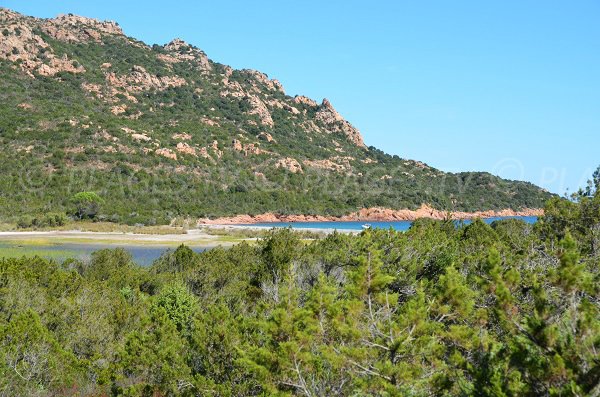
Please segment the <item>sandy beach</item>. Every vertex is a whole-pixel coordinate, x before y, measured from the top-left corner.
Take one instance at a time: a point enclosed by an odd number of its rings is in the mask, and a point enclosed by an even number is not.
[[[204,230],[197,229],[190,230],[185,234],[144,234],[113,232],[88,232],[76,230],[68,231],[46,231],[0,232],[0,241],[24,241],[39,240],[53,242],[86,243],[120,244],[161,245],[167,246],[184,243],[188,245],[201,246],[211,246],[233,244],[233,242],[227,241],[221,236],[209,234]]]
[[[228,232],[239,230],[270,230],[268,226],[240,225],[226,225],[215,224],[199,229],[191,229],[182,234],[148,234],[124,232],[95,232],[75,230],[61,231],[10,231],[0,232],[0,241],[9,242],[36,242],[84,244],[108,244],[121,245],[125,244],[138,245],[172,246],[182,244],[199,247],[229,246],[244,241],[252,241],[256,239],[228,235]],[[337,229],[307,228],[301,228],[302,231],[316,232],[326,234],[331,233]],[[341,229],[337,232],[346,233],[357,233],[358,231]]]

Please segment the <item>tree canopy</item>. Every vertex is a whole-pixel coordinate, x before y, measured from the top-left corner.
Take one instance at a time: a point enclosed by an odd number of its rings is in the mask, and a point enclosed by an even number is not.
[[[89,261],[52,262],[41,258],[0,259],[0,395],[229,396],[291,396],[362,395],[393,396],[468,395],[495,396],[575,396],[598,395],[600,331],[598,232],[600,202],[597,195],[574,202],[550,200],[545,214],[534,226],[516,219],[457,226],[448,221],[420,220],[404,233],[387,230],[367,230],[358,235],[335,234],[307,243],[289,229],[274,230],[254,245],[243,243],[229,249],[217,248],[198,254],[184,246],[168,251],[149,268],[138,267],[124,249],[97,251]]]

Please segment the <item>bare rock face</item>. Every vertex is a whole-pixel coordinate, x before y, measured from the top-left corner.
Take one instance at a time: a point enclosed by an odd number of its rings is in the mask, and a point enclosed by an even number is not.
[[[256,136],[258,137],[256,138],[270,142],[268,143],[274,142],[274,139],[271,134],[270,134],[266,132],[262,132]]]
[[[304,160],[303,163],[304,165],[309,167],[331,171],[339,173],[352,173],[352,167],[349,160],[355,160],[350,157],[334,157],[330,159],[318,160]]]
[[[247,69],[243,71],[251,75],[255,80],[262,84],[266,86],[268,90],[273,91],[277,91],[285,94],[285,91],[282,85],[278,80],[274,79],[269,79],[266,74],[255,70]]]
[[[139,142],[143,141],[144,142],[150,142],[152,139],[145,133],[144,132],[140,133],[130,128],[126,127],[122,127],[121,130],[130,135],[132,139]]]
[[[67,14],[68,15],[60,15],[53,19],[48,20],[40,26],[44,32],[57,40],[75,43],[82,43],[92,41],[97,42],[101,42],[102,35],[124,35],[122,30],[117,23],[110,21],[100,21],[100,20]]]
[[[108,103],[116,103],[115,107],[120,108],[127,109],[127,105],[118,104],[120,100],[117,95],[121,94],[128,100],[133,103],[137,103],[138,101],[136,97],[132,95],[127,91],[123,89],[119,89],[116,87],[109,84],[99,85],[101,84],[87,83],[83,82],[81,86],[83,89],[85,91]]]
[[[85,69],[75,61],[69,60],[66,54],[61,57],[62,58],[53,57],[50,59],[49,64],[44,64],[40,65],[37,70],[38,74],[45,76],[53,76],[58,73],[63,71],[75,74],[80,73],[84,73]]]
[[[0,58],[17,63],[19,68],[31,77],[34,77],[34,73],[45,76],[53,76],[62,71],[73,73],[84,73],[85,69],[74,60],[69,59],[66,55],[58,57],[53,53],[52,48],[47,44],[43,38],[32,30],[32,26],[37,26],[39,22],[34,18],[29,18],[8,10],[0,8],[0,29],[3,33],[0,37]]]
[[[131,135],[132,138],[137,141],[142,141],[146,142],[151,141],[151,138],[149,137],[145,134],[144,133],[140,134],[139,134],[136,133]]]
[[[252,143],[242,144],[239,140],[235,139],[232,142],[232,146],[235,151],[239,152],[243,152],[244,156],[247,157],[251,155],[258,155],[260,154],[271,153],[261,149],[258,144]],[[214,141],[213,144],[214,146]]]
[[[315,117],[319,121],[324,124],[328,131],[334,133],[343,133],[347,138],[350,141],[357,146],[365,148],[366,147],[359,131],[347,121],[336,111],[328,100],[324,99]]]
[[[201,122],[207,125],[211,126],[215,126],[219,127],[220,125],[218,122],[208,118],[205,117],[201,119]]]
[[[167,148],[160,148],[155,151],[156,154],[170,159],[177,160],[177,156],[171,149]]]
[[[266,154],[271,153],[271,152],[261,149],[258,144],[252,143],[248,143],[250,144],[245,144],[243,147],[244,155],[247,157],[251,155],[255,155]]]
[[[412,221],[421,218],[428,218],[442,220],[447,218],[449,212],[437,210],[427,205],[423,204],[420,208],[413,210],[406,209],[400,210],[395,210],[379,207],[363,208],[358,211],[340,217],[316,215],[281,215],[270,213],[266,213],[252,216],[250,215],[240,215],[212,220],[204,219],[200,220],[199,224],[248,224],[272,222],[324,222],[341,221],[345,222],[352,221],[393,221],[408,220]],[[543,216],[544,211],[540,209],[526,209],[519,211],[510,210],[492,211],[481,211],[469,213],[465,212],[455,212],[451,213],[453,219],[458,220],[491,217],[516,216]]]
[[[212,70],[212,67],[208,58],[204,52],[180,39],[176,38],[163,47],[168,51],[168,54],[161,54],[157,57],[167,63],[189,62],[196,65],[199,70],[208,71]]]
[[[109,85],[116,88],[121,88],[131,93],[137,93],[154,89],[160,91],[173,87],[179,87],[187,84],[186,80],[178,76],[163,76],[159,77],[148,72],[141,66],[135,64],[132,68],[130,73],[126,75],[118,75],[113,72],[106,73],[106,80]]]
[[[230,81],[226,78],[222,80],[222,82],[226,88],[219,93],[221,97],[244,98],[248,95],[246,93],[243,89],[240,83],[236,81]]]
[[[249,103],[252,109],[247,113],[249,114],[258,116],[261,124],[264,126],[273,127],[274,123],[271,115],[265,103],[256,96],[250,95],[246,99]]]
[[[293,115],[297,115],[301,113],[296,107],[290,105],[283,101],[276,99],[265,100],[265,102],[269,107],[283,109],[285,110],[292,113]]]
[[[176,149],[179,153],[186,154],[194,156],[197,156],[196,151],[196,149],[192,147],[188,144],[184,142],[180,142],[176,144]]]
[[[316,107],[318,106],[317,102],[312,99],[305,96],[298,96],[298,95],[294,97],[294,101],[299,104],[302,104],[311,107]]]
[[[306,132],[309,133],[323,133],[323,129],[312,120],[309,119],[304,121],[301,124],[302,129]],[[308,136],[309,139],[312,143],[312,137]]]
[[[184,132],[185,133],[179,133],[173,134],[171,138],[174,139],[184,141],[190,140],[192,137],[191,135]]]
[[[248,94],[244,90],[239,82],[230,80],[234,70],[230,66],[225,66],[225,72],[221,81],[221,83],[225,88],[220,92],[220,96],[222,97],[245,98]]]
[[[284,158],[281,158],[276,161],[275,166],[277,168],[282,168],[286,169],[292,173],[303,173],[303,170],[300,164],[296,159],[288,157]]]
[[[237,139],[233,139],[232,144],[232,148],[236,151],[241,152],[243,149],[242,143],[238,140]]]
[[[111,107],[111,113],[115,115],[118,115],[126,112],[127,110],[127,106],[125,105],[116,105]]]
[[[256,95],[252,92],[260,93],[260,89],[254,84],[253,89],[246,91],[239,82],[229,80],[234,70],[229,67],[226,67],[224,76],[221,82],[225,88],[219,93],[222,98],[229,97],[240,100],[247,101],[251,109],[246,113],[250,115],[257,115],[259,119],[260,124],[264,126],[273,127],[274,123],[270,112],[266,104]],[[266,76],[256,71],[258,78],[263,78],[268,82],[272,81],[266,78]],[[255,71],[246,71],[250,73]]]
[[[271,82],[274,90],[276,90],[284,94],[285,94],[285,90],[283,86],[280,81],[276,79],[272,79]]]
[[[200,147],[199,153],[200,157],[205,158],[212,161],[214,164],[214,159],[212,158],[208,152],[208,150],[206,147],[202,147],[201,149]]]

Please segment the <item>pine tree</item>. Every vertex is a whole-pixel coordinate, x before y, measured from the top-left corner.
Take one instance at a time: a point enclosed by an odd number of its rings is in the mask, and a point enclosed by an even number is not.
[[[176,323],[171,320],[166,310],[162,307],[154,307],[149,317],[143,319],[138,330],[134,331],[127,336],[117,362],[115,370],[116,376],[114,388],[125,395],[151,395],[155,394],[170,395],[191,395],[193,391],[193,385],[190,370],[185,361],[188,348],[186,341],[180,336]]]

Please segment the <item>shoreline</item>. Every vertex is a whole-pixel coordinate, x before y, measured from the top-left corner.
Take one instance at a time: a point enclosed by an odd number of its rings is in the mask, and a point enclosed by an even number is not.
[[[143,246],[168,247],[184,244],[194,247],[206,248],[220,246],[218,245],[227,246],[237,243],[237,239],[230,239],[225,236],[213,235],[209,234],[202,230],[195,229],[183,234],[148,234],[113,232],[92,232],[76,230],[64,231],[16,231],[0,232],[0,242],[18,242],[22,243],[33,242],[53,244],[59,243],[78,244],[90,244],[124,246]],[[241,241],[245,239],[238,239]]]
[[[268,231],[271,227],[247,225],[213,224],[215,225],[206,225],[198,229],[189,229],[186,233],[176,234],[146,234],[126,232],[99,232],[75,230],[12,231],[6,231],[0,232],[0,244],[5,243],[28,245],[51,245],[62,244],[85,245],[112,246],[116,247],[123,246],[144,246],[162,248],[174,248],[181,244],[198,248],[230,247],[242,242],[255,242],[257,238],[253,237],[230,235],[226,233],[237,230]],[[325,235],[336,231],[340,233],[355,234],[357,230],[309,228],[304,228],[298,231],[321,233]],[[216,231],[216,234],[209,233],[209,230]],[[220,230],[224,234],[217,234]]]
[[[447,219],[449,214],[452,220],[463,220],[479,218],[511,217],[538,216],[544,215],[544,210],[527,208],[516,211],[511,209],[470,212],[455,211],[451,212],[438,210],[423,204],[418,210],[405,209],[401,210],[394,210],[380,207],[364,208],[350,214],[342,216],[304,215],[281,215],[270,212],[257,215],[240,215],[211,219],[203,218],[198,220],[197,226],[250,225],[264,223],[322,222],[374,222],[413,221],[420,218],[426,218],[440,220]]]
[[[75,230],[12,231],[0,231],[0,243],[11,243],[41,245],[62,244],[104,245],[119,246],[146,246],[170,248],[183,244],[191,247],[206,248],[213,248],[218,246],[229,247],[244,241],[249,242],[255,241],[256,237],[229,236],[226,232],[239,230],[268,231],[271,227],[263,226],[220,224],[213,225],[205,225],[200,229],[191,229],[181,234],[147,234],[124,232],[98,232]],[[358,230],[309,228],[303,228],[298,231],[312,232],[326,234],[337,232],[350,234],[357,233]],[[223,231],[223,234],[210,234],[207,229],[214,231]]]
[[[231,236],[228,232],[239,230],[269,230],[272,226],[256,224],[267,223],[292,223],[301,222],[375,222],[413,221],[420,218],[427,218],[440,220],[447,219],[449,213],[423,205],[418,210],[393,210],[382,208],[363,209],[351,214],[339,217],[312,215],[278,215],[271,212],[254,216],[250,215],[241,215],[212,219],[200,219],[197,223],[197,228],[188,230],[184,233],[168,233],[160,234],[110,231],[54,230],[30,231],[0,231],[0,242],[52,244],[93,244],[104,245],[172,247],[183,243],[193,247],[210,248],[218,246],[231,246],[243,241],[253,241],[255,237]],[[508,209],[499,211],[455,212],[450,213],[453,220],[462,220],[478,218],[537,216],[543,215],[543,209],[525,209],[518,211]],[[360,230],[351,229],[303,227],[295,230],[328,234],[334,231],[349,234],[359,233]]]

